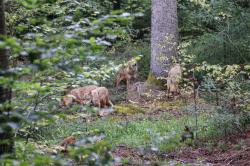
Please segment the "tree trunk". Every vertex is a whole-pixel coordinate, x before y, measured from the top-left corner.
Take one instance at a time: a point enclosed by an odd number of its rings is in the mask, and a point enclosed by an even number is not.
[[[6,34],[5,21],[4,8],[4,4],[3,0],[0,0],[0,35],[7,35]],[[5,49],[0,49],[0,69],[2,70],[6,70],[8,67],[8,58],[7,53]],[[1,103],[1,99],[0,97],[0,101]],[[0,37],[1,40],[1,36]]]
[[[3,131],[0,132],[0,155],[4,154],[5,153],[11,153],[13,150],[13,146],[14,144],[13,139],[12,128],[5,124],[9,121],[9,113],[8,115],[9,110],[7,107],[3,106],[2,109],[0,106],[0,127]],[[5,34],[6,36],[5,18],[4,11],[4,0],[0,0],[0,40],[4,38],[2,38]],[[11,90],[10,88],[6,88],[5,86],[0,84],[0,104],[2,104],[9,103],[11,99]],[[0,49],[0,71],[4,71],[8,69],[8,54],[6,50],[7,49]]]
[[[177,51],[178,33],[178,29],[177,6],[177,1],[175,0],[152,0],[152,4],[151,33],[151,59],[150,74],[149,78],[155,77],[154,78],[165,76],[163,77],[165,77],[172,63],[172,59],[177,56]]]
[[[120,10],[121,8],[121,0],[113,0],[113,10]]]

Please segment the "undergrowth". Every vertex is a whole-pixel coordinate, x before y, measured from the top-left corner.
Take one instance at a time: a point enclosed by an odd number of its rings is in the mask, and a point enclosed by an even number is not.
[[[195,119],[189,116],[185,116],[178,119],[173,118],[168,114],[163,114],[165,115],[158,119],[153,118],[149,118],[140,120],[132,121],[115,121],[111,118],[104,120],[99,120],[89,126],[89,130],[97,130],[105,135],[105,139],[112,142],[113,145],[125,144],[137,148],[141,147],[149,149],[150,148],[153,150],[170,151],[182,145],[180,141],[182,132],[185,126],[186,125],[190,126],[194,123]],[[200,126],[204,126],[206,125],[206,120],[205,116],[200,118],[199,122]],[[201,127],[200,133],[203,132]]]
[[[165,112],[160,117],[150,116],[143,116],[150,110],[144,110],[136,106],[132,106],[124,104],[122,111],[125,111],[125,112],[115,112],[115,116],[111,115],[104,118],[96,117],[96,112],[93,110],[73,112],[62,113],[55,116],[55,123],[42,126],[37,131],[36,135],[40,135],[39,136],[37,141],[52,145],[58,144],[63,138],[73,135],[79,138],[87,136],[104,135],[104,140],[111,143],[113,147],[122,144],[135,148],[139,148],[150,149],[154,151],[171,151],[187,145],[194,146],[195,142],[194,140],[183,142],[181,140],[185,126],[189,126],[194,134],[197,134],[198,140],[208,140],[212,141],[211,138],[224,136],[241,131],[248,120],[246,114],[242,115],[225,114],[218,110],[213,109],[212,111],[200,111],[198,118],[198,129],[195,128],[195,116],[185,113],[185,110],[180,109],[179,111],[183,113],[181,117],[176,118],[171,113]],[[132,108],[140,109],[135,111],[129,111]],[[125,110],[129,110],[127,115]],[[137,115],[141,115],[139,119]]]

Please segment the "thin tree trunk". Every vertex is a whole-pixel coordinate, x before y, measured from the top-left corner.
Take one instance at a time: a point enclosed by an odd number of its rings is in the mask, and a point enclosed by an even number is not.
[[[5,19],[4,12],[4,4],[3,0],[0,0],[0,40],[2,35],[6,35]],[[6,50],[4,49],[0,49],[0,69],[3,70],[7,69],[8,67],[8,59],[6,54]],[[0,100],[1,102],[1,98]]]
[[[3,131],[1,131],[0,136],[0,155],[4,154],[5,153],[11,153],[13,150],[13,144],[14,146],[13,137],[12,128],[5,124],[9,121],[9,111],[10,111],[7,107],[3,106],[4,107],[0,108],[0,126]],[[6,34],[5,17],[4,12],[4,0],[0,0],[0,41]],[[11,90],[10,88],[6,88],[5,86],[0,84],[0,104],[2,104],[9,103],[11,99]],[[6,50],[7,49],[0,49],[0,71],[4,71],[8,69],[8,54]]]
[[[175,0],[152,0],[152,10],[151,33],[151,68],[150,66],[151,73],[154,77],[165,76],[171,65],[172,61],[173,58],[177,56],[177,50],[176,50],[178,38],[178,29],[177,6],[177,1]]]
[[[7,35],[6,34],[5,18],[4,11],[4,4],[3,0],[0,0],[0,35]],[[0,49],[0,69],[4,70],[8,68],[8,60],[7,53],[5,49]],[[1,40],[1,36],[0,37]]]
[[[120,10],[121,8],[121,0],[113,0],[113,10]]]

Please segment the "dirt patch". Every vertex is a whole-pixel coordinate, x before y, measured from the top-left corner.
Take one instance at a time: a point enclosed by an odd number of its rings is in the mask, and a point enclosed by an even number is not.
[[[118,159],[118,160],[115,164],[116,166],[125,165],[151,165],[157,161],[159,160],[159,158],[156,154],[150,153],[146,153],[142,151],[139,149],[132,148],[125,145],[120,145],[116,147],[116,148],[112,153],[114,158]]]
[[[168,159],[180,161],[183,163],[188,163],[190,164],[199,162],[199,163],[215,165],[216,166],[222,166],[226,165],[235,166],[249,166],[250,164],[250,136],[249,131],[247,134],[234,136],[230,136],[230,137],[226,139],[216,140],[223,143],[225,148],[225,149],[221,148],[218,146],[212,147],[212,149],[208,150],[207,147],[202,147],[194,148],[186,147],[172,153],[163,155],[165,159]],[[244,145],[239,145],[239,142],[244,142]]]
[[[168,153],[161,153],[150,151],[146,152],[143,150],[132,148],[125,145],[121,145],[116,147],[116,148],[112,153],[114,158],[126,159],[125,162],[121,160],[114,165],[152,165],[159,162],[171,162],[183,164],[200,165],[227,166],[225,165],[234,166],[250,166],[250,131],[243,135],[230,136],[226,139],[221,138],[221,139],[217,141],[224,141],[227,147],[227,149],[221,149],[218,145],[214,146],[210,150],[205,146],[200,146],[195,148],[189,147],[183,147],[175,151]],[[239,148],[237,143],[241,142],[244,141],[244,145]]]
[[[222,150],[215,149],[212,153],[206,150],[199,148],[200,149],[183,148],[178,152],[172,153],[168,155],[166,155],[166,159],[168,159],[180,161],[183,163],[190,164],[198,163],[215,165],[216,166],[232,165],[243,166],[249,166],[250,164],[250,148],[247,148],[239,151],[233,150],[228,150],[225,152],[220,151]]]
[[[220,165],[230,165],[245,166],[249,166],[250,164],[250,148],[245,148],[247,149],[239,150],[241,151],[230,150],[224,153],[220,153],[220,151],[216,152],[218,153],[213,153],[213,155],[208,157],[206,160],[219,166]]]
[[[145,116],[159,118],[166,113],[168,113],[172,116],[176,118],[179,118],[183,116],[183,113],[181,111],[174,109],[167,109],[161,108],[157,108],[151,111],[149,111],[145,113],[147,115]]]

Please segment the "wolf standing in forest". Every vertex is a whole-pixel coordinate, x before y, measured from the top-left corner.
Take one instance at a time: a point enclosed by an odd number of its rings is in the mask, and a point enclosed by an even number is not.
[[[178,85],[182,76],[182,72],[180,64],[174,64],[173,66],[168,73],[167,82],[167,93],[169,97],[169,94],[175,95],[180,94],[180,91]]]
[[[116,88],[117,88],[122,80],[126,81],[126,86],[127,90],[129,89],[130,85],[130,81],[131,79],[135,79],[137,76],[138,67],[137,66],[137,62],[135,58],[131,58],[133,59],[129,60],[127,65],[126,65],[118,72],[116,80]]]

